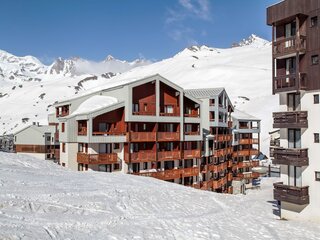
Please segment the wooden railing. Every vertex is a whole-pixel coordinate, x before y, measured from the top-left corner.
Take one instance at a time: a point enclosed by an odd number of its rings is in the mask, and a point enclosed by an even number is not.
[[[290,111],[286,112],[279,112],[273,113],[274,122],[273,127],[276,128],[307,128],[308,126],[308,112],[306,111]]]
[[[279,148],[274,148],[273,151],[273,155],[274,159],[272,160],[273,164],[277,164],[290,165],[300,167],[309,165],[308,150],[309,149],[299,149]]]
[[[136,142],[152,142],[156,141],[156,132],[131,132],[127,134],[127,141]]]
[[[167,151],[163,151],[159,150],[158,155],[158,160],[176,160],[181,159],[181,151],[179,150]]]
[[[253,138],[255,139],[241,139],[239,140],[239,144],[245,145],[252,144],[258,144],[259,143],[259,139]]]
[[[238,178],[245,179],[259,178],[260,176],[260,174],[256,172],[245,172],[243,173],[238,173],[237,176]]]
[[[94,136],[123,136],[127,134],[126,132],[103,132],[95,131],[91,134]]]
[[[259,153],[259,151],[255,149],[242,149],[244,150],[240,150],[233,152],[233,157],[242,156],[247,156],[258,155]]]
[[[301,205],[309,204],[309,199],[308,186],[300,187],[285,185],[284,186],[283,182],[277,182],[279,183],[274,183],[274,199],[279,200],[277,201],[282,201],[291,203]]]
[[[143,102],[139,101],[141,102],[137,103],[139,106],[139,108],[136,112],[133,108],[132,113],[134,115],[148,115],[155,116],[156,114],[156,103],[154,102]]]
[[[225,135],[217,135],[215,136],[215,140],[219,142],[228,141],[232,141],[232,134],[229,134]]]
[[[275,42],[273,42],[273,56],[276,57],[284,56],[290,54],[298,52],[305,52],[306,48],[306,36],[300,35],[300,37],[296,36],[294,36],[282,39]]]
[[[149,162],[156,161],[156,152],[154,151],[138,151],[140,152],[126,153],[125,154],[125,162],[127,163],[129,162],[129,158],[131,158],[131,162],[133,163],[144,162]]]
[[[158,141],[180,141],[180,132],[158,132]]]
[[[95,154],[77,153],[77,161],[78,163],[89,164],[111,164],[116,163],[118,162],[118,158],[116,153],[111,153]]]
[[[87,128],[86,127],[82,127],[78,129],[78,135],[82,136],[86,136],[87,134]]]
[[[199,174],[199,168],[197,167],[189,167],[191,168],[187,168],[181,169],[182,173],[182,177],[198,176]]]
[[[189,132],[184,132],[185,135],[200,135],[200,132],[198,131],[193,131]]]
[[[245,168],[250,167],[248,168],[257,167],[259,166],[259,161],[257,160],[249,160],[251,161],[246,161],[240,162],[236,165],[238,165],[238,168]]]
[[[193,149],[195,150],[184,150],[183,153],[183,158],[186,159],[200,158],[201,156],[201,150],[197,149]]]
[[[292,91],[305,90],[307,89],[307,74],[305,73],[299,73],[298,77],[295,73],[292,74],[274,77],[273,80],[274,81],[273,92],[276,93]]]
[[[200,115],[197,111],[193,111],[190,113],[185,113],[184,116],[185,117],[199,118],[200,116]]]

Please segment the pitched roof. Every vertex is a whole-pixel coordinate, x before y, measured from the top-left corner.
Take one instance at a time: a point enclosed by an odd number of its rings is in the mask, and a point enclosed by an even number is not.
[[[239,120],[251,120],[260,121],[260,119],[256,118],[256,117],[249,114],[245,112],[235,109],[233,113],[232,112],[232,117]]]
[[[43,134],[46,133],[50,132],[54,132],[55,130],[55,126],[43,125],[28,125],[30,126],[26,126],[26,127],[21,129],[14,133],[14,135],[15,135],[29,128],[31,128]]]
[[[225,89],[223,88],[204,88],[200,89],[186,89],[185,92],[197,98],[208,98],[220,95]]]

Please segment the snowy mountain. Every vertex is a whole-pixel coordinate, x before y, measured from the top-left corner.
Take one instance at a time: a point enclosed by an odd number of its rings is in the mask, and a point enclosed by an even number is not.
[[[240,109],[262,119],[262,151],[268,152],[268,132],[272,127],[272,112],[277,111],[278,97],[272,95],[271,64],[271,43],[254,35],[242,41],[236,47],[222,49],[205,46],[194,46],[184,49],[171,58],[150,64],[148,61],[140,60],[131,62],[121,61],[109,56],[102,62],[94,62],[78,58],[66,60],[59,59],[50,66],[45,66],[35,58],[29,57],[20,58],[15,56],[0,58],[0,68],[5,70],[4,76],[0,75],[0,109],[1,113],[0,120],[0,132],[9,132],[20,128],[33,121],[45,123],[48,112],[52,111],[51,106],[55,101],[70,97],[76,94],[82,94],[110,86],[124,81],[158,73],[185,88],[192,88],[225,87],[235,106]],[[23,124],[21,118],[29,118],[29,122]],[[11,80],[10,77],[15,71],[19,72]],[[22,72],[26,77],[19,76]],[[30,59],[30,65],[26,59]]]
[[[279,179],[262,179],[260,190],[249,190],[247,195],[229,195],[203,191],[155,179],[124,174],[100,172],[74,172],[48,161],[39,160],[25,155],[8,154],[0,152],[0,239],[152,239],[298,239],[319,239],[320,224],[298,221],[280,221],[278,216],[274,214],[277,210],[272,194],[272,183]]]

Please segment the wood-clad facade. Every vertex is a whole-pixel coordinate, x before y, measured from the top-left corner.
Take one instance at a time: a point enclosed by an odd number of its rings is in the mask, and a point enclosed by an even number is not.
[[[316,177],[320,170],[318,163],[318,158],[320,150],[316,136],[319,136],[319,121],[315,119],[320,115],[319,105],[320,83],[320,64],[319,60],[320,52],[320,0],[286,0],[267,8],[267,24],[272,26],[272,53],[273,73],[272,78],[273,94],[279,94],[280,111],[273,114],[274,128],[278,128],[280,137],[277,143],[271,141],[273,163],[281,165],[281,183],[274,184],[274,198],[281,203],[281,217],[290,219],[297,218],[320,221],[319,207],[320,195],[318,191],[320,184]]]

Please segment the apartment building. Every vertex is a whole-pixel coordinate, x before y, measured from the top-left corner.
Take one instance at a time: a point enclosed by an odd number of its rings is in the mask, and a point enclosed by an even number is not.
[[[281,182],[274,184],[274,198],[281,203],[281,217],[288,219],[300,218],[319,221],[320,217],[319,207],[320,197],[320,168],[319,161],[320,149],[319,138],[320,126],[319,122],[320,110],[319,100],[320,90],[320,66],[319,62],[320,46],[320,0],[286,0],[267,8],[267,24],[271,26],[273,35],[272,44],[273,49],[272,53],[273,71],[272,81],[273,85],[273,94],[278,94],[280,101],[280,112],[273,113],[274,123],[274,128],[280,128],[280,147],[273,150],[273,163],[281,165]]]
[[[139,79],[131,79],[118,84],[113,87],[75,98],[56,103],[56,117],[59,121],[60,165],[79,171],[92,170],[109,172],[120,171],[133,174],[152,177],[189,186],[197,186],[200,180],[199,175],[201,160],[202,130],[200,114],[202,102],[184,91],[181,87],[158,75],[154,75]],[[51,123],[57,122],[52,118]]]
[[[260,124],[261,120],[253,116],[239,110],[235,110],[232,114],[232,118],[233,148],[233,163],[237,166],[237,170],[236,175],[233,180],[233,188],[234,194],[245,193],[245,190],[259,185],[258,179],[260,176],[259,172],[255,172],[254,168],[259,166],[259,162],[258,156],[260,152],[260,134],[261,128]]]
[[[236,169],[232,161],[232,132],[231,128],[232,124],[231,119],[231,113],[234,109],[232,104],[224,88],[209,88],[205,89],[189,89],[185,92],[202,101],[201,116],[201,125],[203,129],[203,148],[202,161],[200,166],[201,174],[200,189],[209,190],[226,193],[232,193],[232,182],[234,173],[236,173]]]
[[[50,160],[57,160],[59,156],[59,143],[55,136],[56,136],[56,128],[53,126],[44,125],[40,125],[37,123],[33,123],[33,125],[30,125],[14,133],[13,136],[15,148],[17,154],[25,154],[33,156],[41,159]]]

